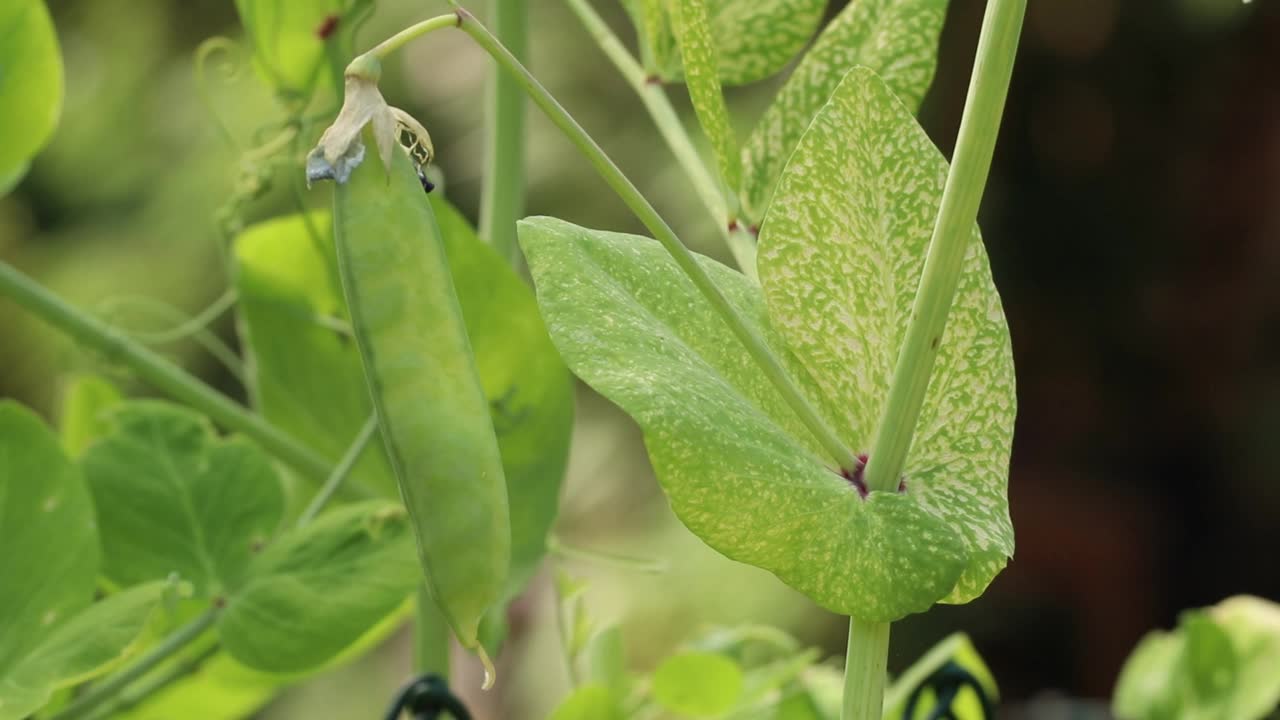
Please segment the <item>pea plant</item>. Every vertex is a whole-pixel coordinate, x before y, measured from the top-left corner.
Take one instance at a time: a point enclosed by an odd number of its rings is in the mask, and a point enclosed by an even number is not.
[[[165,336],[196,335],[235,368],[240,361],[203,327],[234,307],[250,407],[232,401],[164,358],[143,337],[69,304],[12,266],[0,262],[0,293],[169,399],[130,399],[107,377],[85,374],[68,383],[57,428],[11,400],[0,409],[0,720],[246,716],[284,686],[362,653],[412,616],[419,679],[405,687],[386,717],[469,716],[447,681],[451,638],[482,661],[491,687],[508,605],[524,591],[549,552],[572,552],[553,533],[573,422],[574,375],[628,413],[642,429],[650,459],[675,515],[722,556],[763,569],[849,622],[847,659],[839,669],[779,630],[757,626],[715,629],[693,638],[646,676],[625,666],[619,628],[594,629],[574,578],[556,577],[574,686],[552,716],[558,720],[689,717],[843,720],[992,717],[997,684],[964,635],[947,638],[886,688],[891,623],[940,603],[966,603],[981,595],[1015,550],[1006,491],[1016,401],[1010,336],[976,222],[1013,67],[1026,0],[989,0],[955,153],[948,164],[913,117],[932,79],[946,0],[854,0],[820,31],[826,0],[622,0],[639,40],[635,55],[585,0],[563,0],[639,96],[736,262],[734,269],[690,252],[641,192],[524,65],[529,7],[521,0],[491,0],[486,26],[459,3],[356,54],[357,34],[374,0],[236,0],[258,76],[274,90],[285,119],[242,157],[242,178],[217,219],[233,270],[226,296]],[[1262,717],[1275,706],[1280,687],[1263,669],[1280,660],[1271,605],[1239,600],[1144,642],[1123,675],[1115,706],[1121,717]],[[459,30],[493,59],[479,231],[449,203],[427,127],[383,98],[382,65],[412,40]],[[0,10],[0,189],[14,186],[56,125],[63,81],[55,32],[41,0],[15,0]],[[652,235],[648,238],[584,228],[556,218],[523,216],[524,100],[545,113]],[[744,143],[737,134],[722,89],[773,76],[800,59]],[[244,212],[273,185],[288,190],[296,212],[246,227]],[[685,85],[710,153],[701,155],[667,95],[667,85]],[[213,38],[197,53],[197,70],[230,42]],[[332,211],[310,208],[319,195],[332,196]],[[533,288],[516,270],[523,255]]]

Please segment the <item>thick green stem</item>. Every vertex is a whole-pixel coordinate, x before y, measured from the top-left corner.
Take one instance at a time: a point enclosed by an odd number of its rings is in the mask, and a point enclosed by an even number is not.
[[[524,214],[525,165],[524,144],[526,99],[518,83],[511,77],[494,69],[488,81],[486,105],[485,169],[480,203],[479,233],[510,263],[514,262],[518,254],[516,223]],[[528,30],[528,13],[527,0],[490,0],[490,22],[496,37],[518,58],[523,60],[526,54]]]
[[[743,344],[750,355],[795,413],[840,467],[848,469],[857,467],[857,458],[817,412],[764,341],[736,312],[695,257],[680,241],[672,230],[640,192],[578,123],[517,59],[470,14],[460,10],[458,27],[469,34],[503,68],[514,75],[533,101],[583,154],[611,188],[670,254],[681,269]]]
[[[898,487],[962,269],[986,183],[1005,104],[1027,0],[989,0],[957,143],[908,327],[865,472],[865,480],[869,490],[892,491]]]
[[[329,474],[330,464],[300,442],[145,347],[133,341],[119,331],[67,303],[10,265],[0,262],[0,292],[46,322],[83,344],[100,352],[109,360],[127,364],[139,377],[161,391],[203,413],[222,426],[242,433],[257,442],[273,455],[312,480],[321,481]]]
[[[419,674],[433,673],[448,678],[450,671],[450,642],[451,634],[448,622],[424,585],[416,594],[415,609],[414,640],[414,663]]]
[[[215,623],[219,610],[211,608],[167,637],[127,669],[92,687],[48,720],[75,720],[84,718],[86,714],[103,703],[113,698],[133,682],[140,679],[160,664],[192,642]]]
[[[848,641],[842,711],[842,720],[880,720],[883,713],[883,699],[887,670],[887,658],[890,635],[890,623],[867,623],[851,618]]]
[[[737,264],[748,277],[756,278],[756,244],[754,238],[739,226],[735,218],[730,216],[720,185],[703,161],[661,84],[646,74],[642,66],[594,9],[589,0],[565,0],[601,49],[640,98],[659,132],[677,160],[713,220],[721,230]]]

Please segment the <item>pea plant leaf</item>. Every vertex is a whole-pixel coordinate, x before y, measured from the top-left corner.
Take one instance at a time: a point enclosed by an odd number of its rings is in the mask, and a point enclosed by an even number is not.
[[[98,513],[104,556],[104,575],[123,586],[165,578],[175,573],[192,585],[196,597],[212,597],[232,591],[243,581],[245,570],[256,549],[275,534],[284,508],[280,483],[265,453],[243,439],[217,439],[205,419],[179,406],[153,401],[128,403],[113,415],[114,431],[87,451],[82,463]]]
[[[1237,596],[1223,600],[1208,613],[1230,638],[1238,663],[1231,717],[1246,719],[1265,717],[1280,705],[1280,678],[1274,670],[1280,666],[1280,605],[1255,596]]]
[[[31,412],[8,400],[0,403],[0,547],[22,551],[0,553],[0,616],[6,620],[0,624],[0,720],[22,720],[46,703],[54,690],[95,677],[131,656],[137,648],[140,635],[159,606],[166,584],[156,582],[132,588],[93,604],[94,591],[101,557],[89,493],[78,468],[66,457],[52,432]]]
[[[0,196],[6,194],[26,173],[31,159],[45,144],[55,129],[62,110],[64,90],[64,72],[57,36],[44,0],[8,0],[0,9],[0,138],[4,139],[0,146]]]
[[[105,379],[94,375],[80,375],[69,381],[63,396],[59,427],[64,449],[74,457],[81,455],[91,443],[110,432],[110,412],[123,402],[123,395],[115,386]]]
[[[891,620],[926,609],[953,589],[969,559],[955,532],[914,498],[894,493],[872,493],[865,501],[825,455],[721,321],[657,243],[637,237],[589,230],[546,217],[523,220],[519,233],[552,337],[574,373],[633,416],[644,432],[650,459],[676,514],[695,535],[729,558],[761,567],[833,611],[874,621]],[[767,340],[811,398],[819,392],[769,323],[760,289],[740,274],[704,258],[704,265],[736,311]],[[921,542],[904,544],[902,538],[917,538]],[[830,420],[840,416],[828,407]]]
[[[627,717],[622,708],[622,701],[612,689],[600,684],[588,683],[577,688],[549,715],[549,720],[622,720]]]
[[[946,161],[889,87],[868,69],[851,70],[802,138],[787,167],[760,236],[759,270],[770,318],[820,388],[819,397],[849,446],[860,452],[870,451],[910,316],[948,169]],[[936,533],[914,534],[884,526],[894,537],[866,538],[871,545],[894,544],[920,562],[960,552],[965,567],[952,588],[935,598],[964,603],[980,595],[1012,554],[1014,542],[1007,501],[1007,477],[1015,412],[1014,373],[1009,331],[976,225],[905,468],[903,502],[940,525]]]
[[[668,658],[655,670],[652,680],[652,692],[655,699],[661,706],[682,716],[693,717],[718,717],[728,712],[737,704],[744,689],[744,674],[742,668],[732,660],[720,654],[694,651],[681,653]]]
[[[350,321],[335,270],[328,213],[273,220],[250,228],[235,241],[236,285],[240,300],[240,332],[250,358],[250,393],[254,404],[271,421],[334,458],[341,454],[372,410],[355,345],[343,328]],[[431,196],[462,312],[498,437],[510,505],[513,555],[507,594],[514,597],[533,575],[544,553],[546,536],[556,516],[572,426],[573,386],[568,372],[548,337],[531,290],[445,199]],[[349,481],[374,488],[388,498],[399,495],[381,444],[367,451]]]
[[[743,151],[744,175],[743,206],[751,220],[760,221],[788,158],[818,110],[823,107],[846,73],[857,65],[875,70],[891,88],[914,112],[931,83],[936,65],[938,39],[945,17],[948,0],[858,0],[849,4],[827,27],[796,68],[756,126]]]
[[[718,50],[711,30],[706,0],[674,0],[672,7],[676,11],[679,45],[685,71],[685,77],[691,99],[701,126],[711,142],[718,161],[722,182],[735,193],[741,184],[742,169],[739,146],[726,106],[718,73]]]
[[[777,73],[803,49],[821,21],[827,0],[704,0],[710,36],[715,42],[719,80],[726,85],[742,85],[764,79]],[[655,76],[667,81],[679,81],[684,71],[674,38],[679,37],[679,4],[687,0],[627,0],[629,10],[640,31],[645,59],[651,62],[646,66]]]
[[[362,1],[350,0],[236,0],[236,7],[253,49],[255,64],[265,79],[286,97],[307,99],[320,79],[328,76],[324,69],[326,61],[326,43],[332,35],[340,30],[338,25],[349,7]]]
[[[337,274],[333,252],[330,214],[321,212],[277,218],[248,228],[234,242],[234,283],[238,298],[238,330],[247,355],[248,387],[251,404],[269,421],[302,440],[327,457],[339,458],[357,435],[372,411]],[[398,497],[398,488],[381,443],[371,443],[353,470],[347,485],[373,491],[389,498]],[[291,498],[291,507],[300,511],[306,495],[298,494]]]
[[[359,638],[380,620],[392,613],[421,582],[412,532],[405,509],[379,501],[349,505],[325,514],[310,525],[283,535],[252,561],[245,584],[231,597],[217,624],[221,640],[231,656],[249,668],[270,672],[302,672],[322,665]]]

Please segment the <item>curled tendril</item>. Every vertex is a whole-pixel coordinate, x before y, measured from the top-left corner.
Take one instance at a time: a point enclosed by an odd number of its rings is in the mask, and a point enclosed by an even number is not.
[[[205,309],[192,316],[165,302],[145,296],[123,295],[108,298],[99,304],[96,313],[118,330],[139,342],[151,345],[162,345],[190,339],[198,344],[233,375],[241,383],[245,383],[245,373],[237,355],[224,341],[209,329],[209,325],[233,306],[237,299],[235,291],[229,289]],[[152,317],[171,325],[165,329],[150,331],[126,328],[121,320],[125,315],[134,313]]]
[[[246,63],[244,50],[236,42],[225,36],[216,36],[207,39],[198,46],[194,55],[194,76],[199,97],[210,117],[229,145],[236,150],[241,149],[223,118],[219,113],[208,82],[210,70],[216,68],[219,72],[219,79],[224,83],[231,83],[238,79]],[[210,65],[212,59],[221,56],[221,61],[215,66]]]

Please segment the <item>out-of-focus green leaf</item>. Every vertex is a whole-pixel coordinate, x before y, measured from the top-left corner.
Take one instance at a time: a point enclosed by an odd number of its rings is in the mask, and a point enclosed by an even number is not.
[[[672,6],[676,11],[678,36],[689,93],[699,121],[711,144],[717,157],[722,181],[735,194],[741,185],[742,167],[738,142],[727,110],[717,69],[718,65],[717,48],[712,34],[706,0],[675,0]]]
[[[71,380],[64,393],[59,424],[63,447],[70,456],[80,456],[90,444],[108,433],[111,427],[109,413],[123,402],[123,396],[115,386],[103,378],[91,375],[80,375]]]
[[[10,401],[0,401],[0,546],[7,549],[0,556],[0,632],[0,720],[21,720],[46,703],[54,690],[104,673],[131,655],[166,586],[163,582],[139,586],[91,605],[100,557],[89,494],[77,467],[66,457],[53,433],[30,411]]]
[[[549,720],[623,720],[624,714],[620,705],[620,699],[608,688],[601,685],[589,684],[578,688],[565,699],[551,714]]]
[[[265,453],[243,439],[217,439],[205,419],[179,406],[152,400],[126,404],[112,416],[114,431],[89,449],[82,463],[94,498],[105,557],[104,575],[124,586],[168,577],[174,573],[193,584],[196,597],[209,597],[233,591],[241,584],[252,555],[276,532],[284,508],[278,479]]]
[[[7,0],[0,7],[0,139],[0,197],[8,192],[25,174],[31,159],[46,143],[56,126],[61,113],[64,91],[63,65],[53,23],[43,0]]]
[[[1257,597],[1249,596],[1236,596],[1223,601],[1209,611],[1211,616],[1230,638],[1237,660],[1237,678],[1233,708],[1236,718],[1262,718],[1280,705],[1280,664],[1280,605]]]
[[[619,697],[626,697],[629,681],[620,628],[614,624],[597,633],[587,644],[584,663],[588,682],[602,685],[608,688]]]
[[[349,333],[349,320],[336,271],[329,213],[314,213],[275,219],[249,228],[235,241],[235,286],[238,294],[239,332],[247,352],[250,401],[265,418],[330,458],[340,458],[372,412],[358,351]],[[380,442],[371,443],[347,480],[350,485],[372,488],[388,498],[399,498],[397,485]],[[306,497],[292,497],[290,506],[301,510]]]
[[[861,454],[870,451],[912,311],[949,167],[909,111],[874,73],[861,67],[851,72],[814,119],[789,162],[759,237],[759,273],[771,320],[820,389],[814,398],[848,446]],[[809,535],[815,564],[840,565],[820,558],[858,557],[842,581],[821,587],[823,604],[870,621],[889,621],[939,602],[964,603],[980,595],[1012,555],[1014,542],[1007,501],[1007,477],[1016,404],[1010,336],[977,226],[973,228],[954,302],[949,315],[898,492],[874,492],[864,500],[838,504],[834,492],[824,510],[806,520],[824,529],[822,539]]]
[[[668,658],[655,670],[652,680],[652,691],[655,700],[665,708],[684,716],[701,717],[715,717],[731,710],[742,696],[744,685],[743,671],[737,664],[722,655],[700,652],[686,652]]]
[[[324,515],[307,527],[284,534],[253,561],[247,573],[248,580],[230,599],[217,627],[223,644],[235,659],[251,668],[267,672],[288,673],[308,671],[327,662],[397,608],[421,583],[411,528],[403,508],[376,501],[343,507]]]
[[[994,678],[967,635],[958,632],[941,641],[903,673],[891,686],[886,693],[884,719],[889,720],[903,720],[906,705],[911,694],[932,675],[949,662],[953,662],[971,674],[981,683],[993,706],[998,698],[999,692]],[[971,687],[966,687],[957,696],[952,706],[955,720],[988,720],[981,699]],[[926,718],[936,709],[936,696],[930,691],[926,691],[917,705],[911,720]]]
[[[719,78],[725,85],[740,85],[761,80],[778,72],[804,48],[821,21],[827,0],[699,0],[706,8],[710,32],[717,49]],[[674,38],[678,36],[679,11],[677,4],[685,0],[627,0],[626,4],[639,30],[647,69],[656,76],[669,81],[680,80],[682,70]]]
[[[744,174],[743,205],[750,220],[758,222],[765,214],[772,193],[793,150],[818,110],[822,108],[845,75],[856,66],[865,66],[879,73],[889,87],[914,113],[934,77],[938,39],[946,15],[947,0],[857,0],[851,3],[831,22],[805,56],[759,122],[744,150]]]
[[[345,7],[353,3],[348,0],[236,0],[236,6],[254,51],[255,63],[267,80],[284,96],[298,98],[308,98],[320,77],[327,76],[323,67],[326,61],[325,38],[322,32],[330,22],[342,17]],[[338,28],[334,27],[329,32],[337,32]]]

